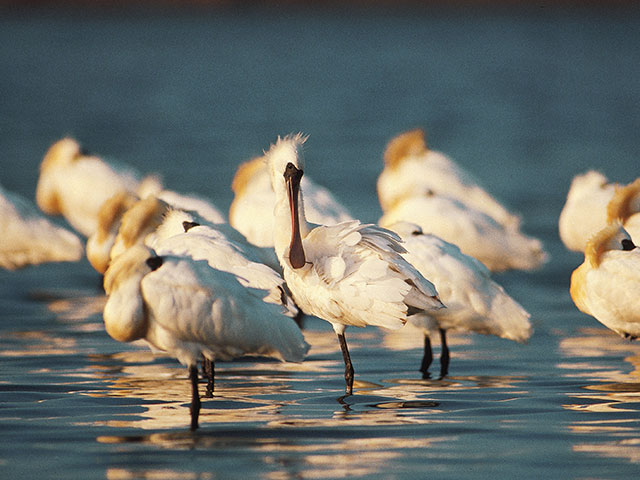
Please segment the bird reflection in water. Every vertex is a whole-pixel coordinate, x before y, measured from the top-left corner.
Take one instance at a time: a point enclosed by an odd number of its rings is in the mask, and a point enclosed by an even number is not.
[[[640,352],[637,345],[604,328],[580,329],[580,335],[562,340],[560,344],[560,351],[568,360],[558,366],[566,371],[565,376],[584,378],[586,383],[582,388],[585,393],[571,394],[572,402],[562,406],[566,409],[591,414],[583,420],[572,423],[568,427],[571,432],[580,436],[580,440],[574,444],[573,451],[610,458],[623,458],[634,464],[640,462],[640,385]],[[619,362],[608,362],[608,358],[624,356],[624,361],[631,365],[631,371]]]

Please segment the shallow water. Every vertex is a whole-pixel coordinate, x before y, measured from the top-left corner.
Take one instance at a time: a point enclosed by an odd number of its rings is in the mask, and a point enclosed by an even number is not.
[[[380,214],[374,191],[384,145],[394,134],[419,125],[427,129],[429,142],[475,173],[491,191],[524,216],[525,231],[542,239],[552,259],[540,272],[502,274],[495,278],[532,313],[536,332],[527,346],[478,335],[451,335],[452,362],[446,379],[422,380],[418,371],[422,345],[420,335],[367,328],[346,331],[356,371],[355,395],[344,398],[343,361],[331,326],[313,317],[305,321],[305,336],[313,348],[302,365],[246,360],[217,364],[216,397],[203,401],[200,431],[188,432],[189,385],[186,370],[170,358],[155,357],[141,346],[116,343],[103,331],[101,281],[86,262],[43,266],[0,274],[0,472],[2,478],[108,478],[112,479],[307,478],[631,478],[640,472],[640,349],[576,310],[568,294],[569,275],[582,258],[564,250],[557,236],[557,220],[571,177],[593,166],[622,183],[638,177],[640,110],[640,10],[618,10],[533,8],[496,10],[330,11],[268,9],[147,11],[3,10],[0,19],[1,184],[33,198],[40,159],[51,142],[71,133],[97,153],[129,163],[143,172],[160,172],[170,188],[207,195],[224,210],[231,201],[230,183],[236,166],[268,146],[280,133],[307,132],[307,173],[333,190],[360,219],[374,222]]]

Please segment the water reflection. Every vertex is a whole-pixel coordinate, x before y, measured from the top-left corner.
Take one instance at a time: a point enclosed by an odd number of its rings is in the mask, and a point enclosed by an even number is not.
[[[585,419],[573,422],[568,426],[569,430],[581,438],[573,446],[574,452],[611,458],[625,459],[632,463],[640,462],[640,390],[640,354],[638,345],[622,338],[605,329],[598,328],[580,329],[580,335],[560,341],[560,350],[566,361],[559,363],[558,367],[564,371],[564,376],[582,379],[586,382],[578,393],[573,392],[569,395],[573,401],[564,405],[564,409],[589,414]],[[619,361],[620,354],[624,355],[624,363]]]

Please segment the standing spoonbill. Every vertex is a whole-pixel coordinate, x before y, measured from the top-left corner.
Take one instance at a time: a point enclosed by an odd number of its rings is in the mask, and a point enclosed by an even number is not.
[[[584,313],[593,317],[610,329],[624,337],[634,339],[640,337],[640,300],[637,293],[640,292],[640,250],[636,247],[628,233],[619,222],[614,222],[601,230],[586,244],[584,261],[571,275],[570,294],[577,308]]]
[[[420,369],[424,378],[429,378],[428,370],[433,358],[430,339],[430,335],[435,331],[439,332],[441,340],[441,366],[440,377],[447,376],[449,360],[449,351],[446,340],[446,332],[450,330],[494,335],[519,342],[525,342],[530,338],[532,330],[529,320],[530,315],[491,278],[488,269],[476,259],[460,252],[458,247],[433,235],[423,233],[419,226],[406,222],[399,222],[390,226],[404,241],[403,245],[408,252],[402,255],[411,264],[426,278],[430,279],[436,286],[441,299],[448,308],[412,315],[409,319],[409,324],[423,330],[425,337],[424,354]]]
[[[246,237],[249,242],[261,247],[273,247],[273,207],[275,203],[275,194],[272,187],[270,175],[264,158],[258,157],[240,165],[237,170],[232,183],[232,189],[234,196],[229,212],[229,223]],[[325,225],[332,225],[354,219],[348,211],[333,195],[330,191],[312,181],[307,177],[303,177],[301,187],[305,193],[305,211],[310,222]]]
[[[192,390],[191,409],[191,430],[197,429],[201,402],[198,390],[198,374],[197,363],[199,358],[227,360],[246,355],[272,357],[282,361],[301,362],[309,348],[300,330],[292,319],[282,314],[278,305],[263,302],[264,291],[243,287],[234,275],[213,269],[204,261],[197,261],[192,258],[172,255],[158,256],[146,246],[135,245],[114,260],[105,274],[104,285],[108,298],[104,311],[104,320],[107,333],[117,341],[129,342],[143,338],[154,349],[167,353],[188,367]]]
[[[47,262],[76,261],[81,260],[83,253],[83,247],[79,238],[73,233],[54,224],[41,214],[33,203],[20,195],[8,191],[0,187],[0,268],[11,270]]]
[[[607,206],[614,195],[617,184],[608,182],[607,178],[600,172],[590,170],[573,178],[568,192],[566,201],[560,215],[558,225],[560,238],[567,249],[583,253],[589,239],[607,225]]]
[[[350,325],[361,327],[372,325],[395,329],[401,328],[413,314],[443,308],[434,286],[400,255],[405,252],[396,233],[374,225],[367,225],[355,220],[331,226],[315,225],[307,223],[300,184],[304,170],[302,146],[306,138],[298,134],[279,139],[266,154],[275,197],[274,218],[274,244],[276,253],[282,266],[286,282],[298,307],[306,314],[314,315],[331,323],[338,337],[345,365],[346,394],[351,395],[353,387],[354,372],[344,334],[346,327]]]

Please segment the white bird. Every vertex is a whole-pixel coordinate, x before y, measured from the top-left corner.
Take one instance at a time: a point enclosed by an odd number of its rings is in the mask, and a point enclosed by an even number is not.
[[[427,149],[422,130],[412,130],[391,140],[384,154],[385,166],[378,179],[377,187],[379,199],[383,214],[378,223],[384,227],[400,221],[416,223],[424,230],[458,246],[462,252],[479,260],[494,272],[515,269],[531,270],[539,267],[548,259],[540,241],[521,232],[519,218],[511,213],[483,189],[471,175],[441,153]]]
[[[191,430],[197,429],[200,404],[197,363],[198,358],[226,360],[245,355],[272,357],[284,361],[301,362],[309,348],[300,330],[291,318],[282,315],[279,306],[263,302],[264,292],[242,286],[234,275],[213,269],[204,261],[196,261],[191,258],[171,255],[158,256],[146,247],[137,244],[115,259],[105,274],[104,284],[108,297],[104,312],[105,329],[114,340],[125,342],[143,339],[154,349],[167,353],[188,367],[192,388],[191,413]]]
[[[587,243],[584,262],[572,273],[570,291],[571,297],[579,310],[595,318],[607,327],[622,336],[633,339],[640,337],[640,300],[638,296],[640,289],[640,250],[636,247],[627,231],[618,222],[614,222],[600,231]]]
[[[455,199],[444,195],[432,193],[427,195],[410,197],[401,200],[378,220],[380,226],[386,227],[400,221],[405,221],[418,224],[424,232],[432,234],[458,246],[462,252],[479,260],[489,269],[496,272],[512,269],[530,270],[540,267],[546,260],[546,254],[539,240],[522,234],[518,230],[506,228],[484,213],[467,206]]]
[[[142,243],[148,234],[152,234],[162,222],[165,214],[172,208],[179,209],[179,205],[185,205],[195,207],[191,212],[201,223],[218,224],[219,217],[211,217],[208,204],[200,205],[193,202],[185,201],[186,197],[176,194],[179,199],[176,205],[151,195],[139,200],[137,196],[124,192],[115,195],[106,201],[98,212],[98,222],[96,231],[87,239],[87,256],[92,266],[100,273],[104,273],[110,261],[133,244]],[[264,254],[272,263],[278,265],[274,254]],[[238,242],[242,241],[242,236],[237,233],[235,238]],[[163,191],[162,198],[172,198],[165,194],[169,191]],[[231,230],[230,227],[221,226],[222,229]]]
[[[211,222],[220,222],[225,221],[223,214],[209,202],[195,195],[185,195],[164,189],[157,176],[151,175],[141,180],[139,174],[134,169],[120,165],[112,161],[108,162],[98,156],[90,155],[81,148],[77,141],[71,138],[65,138],[51,145],[41,164],[36,196],[38,206],[46,213],[53,215],[62,214],[73,228],[87,238],[97,231],[99,211],[105,201],[117,194],[126,193],[142,197],[152,194],[179,208],[196,210]]]
[[[246,237],[249,242],[261,247],[273,247],[273,207],[275,203],[275,196],[266,162],[263,157],[257,157],[240,165],[237,170],[232,183],[232,188],[234,196],[229,212],[229,223]],[[325,188],[318,185],[307,177],[303,177],[301,187],[305,192],[305,203],[306,213],[310,222],[325,225],[332,225],[353,219],[347,209]]]
[[[153,235],[147,238],[146,245],[154,249],[158,255],[171,255],[188,256],[197,261],[204,260],[212,268],[233,274],[243,286],[267,291],[263,301],[282,306],[282,312],[289,316],[296,317],[298,310],[287,292],[284,280],[278,272],[262,262],[255,252],[260,250],[245,241],[241,244],[237,237],[233,240],[230,235],[232,228],[225,224],[203,225],[197,223],[192,215],[180,210],[172,209],[166,213],[162,222]]]
[[[83,247],[79,238],[73,233],[52,223],[38,211],[37,207],[32,202],[17,194],[6,190],[0,187],[0,268],[11,270],[48,262],[77,261],[81,259],[83,254]]]
[[[559,235],[566,248],[572,251],[583,252],[589,239],[607,225],[607,205],[613,197],[617,184],[609,182],[603,174],[594,170],[590,170],[573,178],[568,192],[567,197],[559,218]]]
[[[449,351],[446,341],[446,332],[450,330],[494,335],[519,342],[526,342],[530,337],[532,332],[529,313],[504,291],[503,287],[492,280],[486,267],[474,258],[462,253],[458,247],[433,235],[423,233],[419,226],[406,222],[399,222],[388,227],[400,235],[407,253],[402,256],[437,287],[440,298],[448,308],[409,316],[409,323],[423,330],[425,337],[424,355],[420,369],[424,378],[429,378],[428,369],[432,361],[432,353],[429,335],[436,331],[440,333],[442,347],[440,376],[444,377],[448,372]]]
[[[344,335],[346,327],[350,325],[362,327],[372,325],[395,329],[401,328],[412,314],[443,307],[432,284],[427,280],[400,255],[405,251],[395,233],[374,225],[365,225],[355,220],[331,226],[319,226],[307,223],[300,184],[304,169],[304,163],[301,151],[305,138],[299,134],[279,139],[266,154],[274,192],[276,197],[274,212],[274,242],[275,250],[283,269],[285,279],[296,303],[306,314],[314,315],[331,323],[338,337],[345,362],[346,394],[352,394],[354,372]]]
[[[104,161],[98,157],[87,154],[76,141],[70,138],[64,138],[51,146],[45,155],[41,164],[36,193],[36,200],[39,208],[47,214],[63,216],[75,230],[87,237],[97,230],[98,212],[103,203],[115,194],[121,192],[135,193],[139,183],[138,176],[133,170],[117,167]]]
[[[621,187],[616,186],[614,195],[607,205],[607,223],[612,223],[619,220],[635,242],[640,242],[640,178],[639,178],[625,186]]]
[[[424,130],[415,129],[395,136],[388,144],[384,153],[385,166],[377,181],[378,196],[383,212],[391,210],[397,202],[410,197],[421,196],[429,192],[454,198],[463,204],[487,215],[506,228],[519,229],[520,217],[510,213],[501,203],[488,193],[474,176],[441,152],[429,149],[426,144]]]

